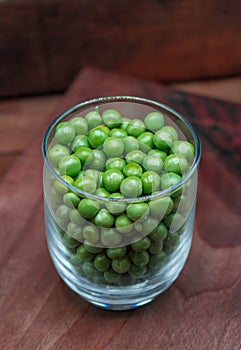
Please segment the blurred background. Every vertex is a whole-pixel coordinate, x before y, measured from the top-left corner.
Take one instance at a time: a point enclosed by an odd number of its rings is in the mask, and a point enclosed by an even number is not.
[[[45,115],[54,109],[71,82],[81,69],[86,66],[103,68],[139,78],[151,79],[184,90],[241,103],[241,0],[101,0],[0,0],[0,119],[1,165],[0,174],[4,173],[28,143],[33,132],[39,128]]]

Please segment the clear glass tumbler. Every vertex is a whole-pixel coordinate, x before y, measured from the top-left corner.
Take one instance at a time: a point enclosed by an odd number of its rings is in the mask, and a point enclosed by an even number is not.
[[[44,162],[44,199],[47,243],[52,260],[57,271],[66,284],[84,299],[95,305],[106,309],[119,310],[131,309],[148,303],[165,290],[174,282],[180,273],[187,259],[191,245],[193,232],[197,187],[198,169],[201,153],[200,141],[196,132],[187,120],[175,110],[163,104],[142,98],[125,96],[103,97],[81,103],[67,110],[51,123],[45,134],[42,147]]]

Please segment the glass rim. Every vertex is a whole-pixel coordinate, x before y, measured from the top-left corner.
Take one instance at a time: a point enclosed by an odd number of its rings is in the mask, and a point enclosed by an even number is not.
[[[150,99],[134,96],[123,96],[120,95],[116,96],[104,96],[87,100],[72,106],[57,116],[49,126],[44,135],[42,143],[42,153],[44,161],[44,166],[46,165],[48,169],[55,178],[69,189],[85,197],[106,202],[133,202],[149,200],[167,195],[173,192],[185,184],[193,175],[199,164],[201,156],[201,145],[199,137],[197,133],[189,121],[180,113],[167,105]],[[133,198],[130,197],[116,198],[103,197],[81,190],[65,181],[54,169],[48,157],[47,143],[51,133],[56,126],[62,119],[75,112],[81,109],[82,110],[88,107],[94,107],[98,104],[110,103],[111,102],[127,102],[138,103],[166,111],[176,116],[180,120],[181,120],[191,133],[195,144],[195,154],[193,162],[190,168],[180,181],[164,190],[157,191],[154,193],[147,195],[143,195],[139,197]]]

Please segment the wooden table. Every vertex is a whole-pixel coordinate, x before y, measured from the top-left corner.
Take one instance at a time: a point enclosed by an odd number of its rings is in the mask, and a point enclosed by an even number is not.
[[[241,193],[240,176],[241,162],[240,121],[241,109],[239,105],[189,94],[150,82],[131,79],[114,73],[98,70],[86,69],[80,74],[60,101],[57,109],[36,128],[36,135],[24,152],[14,163],[0,184],[1,244],[0,248],[1,278],[0,292],[1,300],[0,349],[6,350],[19,349],[115,349],[165,349],[240,350],[241,342]],[[169,289],[150,304],[136,310],[121,312],[111,312],[98,309],[82,300],[61,281],[54,269],[50,260],[45,240],[43,215],[41,141],[44,131],[51,120],[59,113],[76,102],[93,97],[112,94],[136,95],[151,98],[171,105],[184,114],[198,131],[202,141],[203,151],[200,169],[197,212],[193,244],[187,264],[177,281]]]

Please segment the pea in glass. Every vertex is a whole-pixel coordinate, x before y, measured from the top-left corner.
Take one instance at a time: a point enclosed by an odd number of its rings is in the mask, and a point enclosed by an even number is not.
[[[148,303],[165,290],[175,281],[184,266],[190,250],[193,232],[197,186],[198,167],[201,153],[200,141],[197,134],[188,121],[172,108],[157,102],[137,97],[119,96],[117,97],[104,97],[80,103],[61,114],[49,127],[44,137],[43,144],[44,170],[44,196],[47,243],[51,257],[58,273],[68,286],[83,298],[95,305],[106,309],[123,310],[137,307]]]

